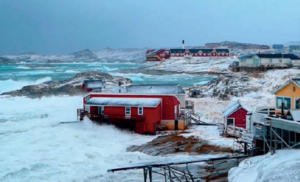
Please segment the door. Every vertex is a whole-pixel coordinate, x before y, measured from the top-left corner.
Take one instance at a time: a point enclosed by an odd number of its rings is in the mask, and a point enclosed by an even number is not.
[[[178,120],[175,120],[175,130],[178,130]]]
[[[260,66],[261,65],[260,60],[261,59],[255,58],[253,61],[254,66]]]

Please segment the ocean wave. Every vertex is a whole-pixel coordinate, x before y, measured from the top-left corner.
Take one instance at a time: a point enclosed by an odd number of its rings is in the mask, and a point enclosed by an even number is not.
[[[32,69],[30,67],[26,66],[18,66],[15,68],[22,69]]]
[[[79,73],[79,71],[73,70],[66,70],[65,73]]]
[[[53,79],[50,77],[45,77],[34,81],[21,80],[17,81],[11,79],[0,81],[0,93],[2,93],[6,92],[20,89],[25,86],[30,85],[35,85],[40,84],[47,81],[51,81]]]

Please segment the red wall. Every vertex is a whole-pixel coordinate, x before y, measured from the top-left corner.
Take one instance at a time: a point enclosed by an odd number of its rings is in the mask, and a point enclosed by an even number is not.
[[[235,126],[238,127],[245,128],[246,130],[246,119],[247,111],[245,109],[241,108],[240,109],[228,116],[227,118],[234,118],[235,120]]]
[[[97,97],[109,97],[128,98],[161,98],[162,100],[162,111],[163,109],[162,115],[162,119],[165,120],[174,120],[175,118],[175,114],[174,109],[176,105],[180,106],[180,102],[175,96],[169,95],[131,95],[123,94],[125,95],[119,94],[90,94],[90,98]],[[84,105],[85,103],[85,98],[84,100]],[[179,110],[177,113],[179,114]]]
[[[130,116],[132,120],[128,119],[128,120],[133,121],[131,120],[135,121],[135,132],[140,134],[149,133],[154,134],[155,132],[155,123],[160,124],[161,118],[161,102],[157,107],[153,108],[145,107],[143,109],[143,115],[138,115],[138,107],[131,107],[131,116]],[[112,124],[113,123],[122,122],[126,122],[125,110],[125,106],[116,107],[112,106],[105,106],[104,109],[104,115],[106,115]],[[96,106],[91,106],[90,109],[90,113],[93,114],[98,114],[98,107]],[[138,119],[136,120],[133,119]]]

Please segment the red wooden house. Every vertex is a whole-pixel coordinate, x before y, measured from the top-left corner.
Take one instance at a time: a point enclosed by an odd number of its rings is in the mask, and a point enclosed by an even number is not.
[[[176,96],[172,95],[143,95],[120,93],[92,93],[85,97],[83,101],[84,105],[84,109],[88,112],[91,119],[94,120],[98,119],[101,123],[102,118],[106,120],[110,123],[118,125],[124,127],[133,129],[137,133],[142,134],[146,133],[155,134],[157,130],[163,128],[167,130],[180,130],[184,129],[187,125],[186,121],[180,117],[180,102]]]
[[[147,49],[146,56],[146,61],[164,61],[164,60],[169,58],[170,56],[170,51],[165,49],[156,49],[158,50],[153,49],[149,49],[148,51]]]
[[[223,113],[225,130],[226,132],[228,128],[228,126],[238,127],[241,128],[246,129],[247,120],[246,116],[249,111],[251,111],[251,109],[242,104],[237,100],[232,103],[226,108],[223,111]]]

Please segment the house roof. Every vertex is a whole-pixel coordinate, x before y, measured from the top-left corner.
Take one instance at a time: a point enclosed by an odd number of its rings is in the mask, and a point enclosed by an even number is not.
[[[191,53],[199,53],[197,52],[202,51],[204,53],[211,53],[214,49],[170,49],[171,53],[183,53],[187,50]],[[218,54],[219,53],[229,53],[229,49],[215,49]]]
[[[293,83],[300,88],[300,78],[295,78],[290,80],[289,80],[283,84],[273,90],[272,93],[275,94],[282,89],[291,83]]]
[[[86,88],[92,89],[99,88],[103,87],[105,84],[104,80],[85,80],[84,83],[86,86]]]
[[[289,110],[290,114],[291,114],[294,121],[300,121],[300,110]]]
[[[87,101],[86,105],[90,105],[109,106],[128,106],[145,107],[156,107],[161,101],[161,99],[157,98],[116,98],[106,97],[102,97],[100,98],[91,98],[91,99]]]
[[[227,117],[239,109],[242,108],[249,112],[249,111],[253,110],[252,109],[245,105],[244,104],[242,105],[239,100],[235,100],[237,101],[233,101],[228,107],[223,110],[222,111],[222,115],[223,117]]]
[[[140,84],[142,85],[131,85],[126,87],[126,92],[129,93],[133,93],[150,94],[183,94],[185,93],[183,89],[180,85],[160,85],[150,84],[144,85]]]
[[[293,54],[256,54],[258,57],[263,58],[290,58],[292,60],[300,60],[300,58],[297,56]]]
[[[152,51],[147,54],[147,56],[153,56],[157,54],[159,52],[165,50],[163,49],[157,49],[153,51]]]

